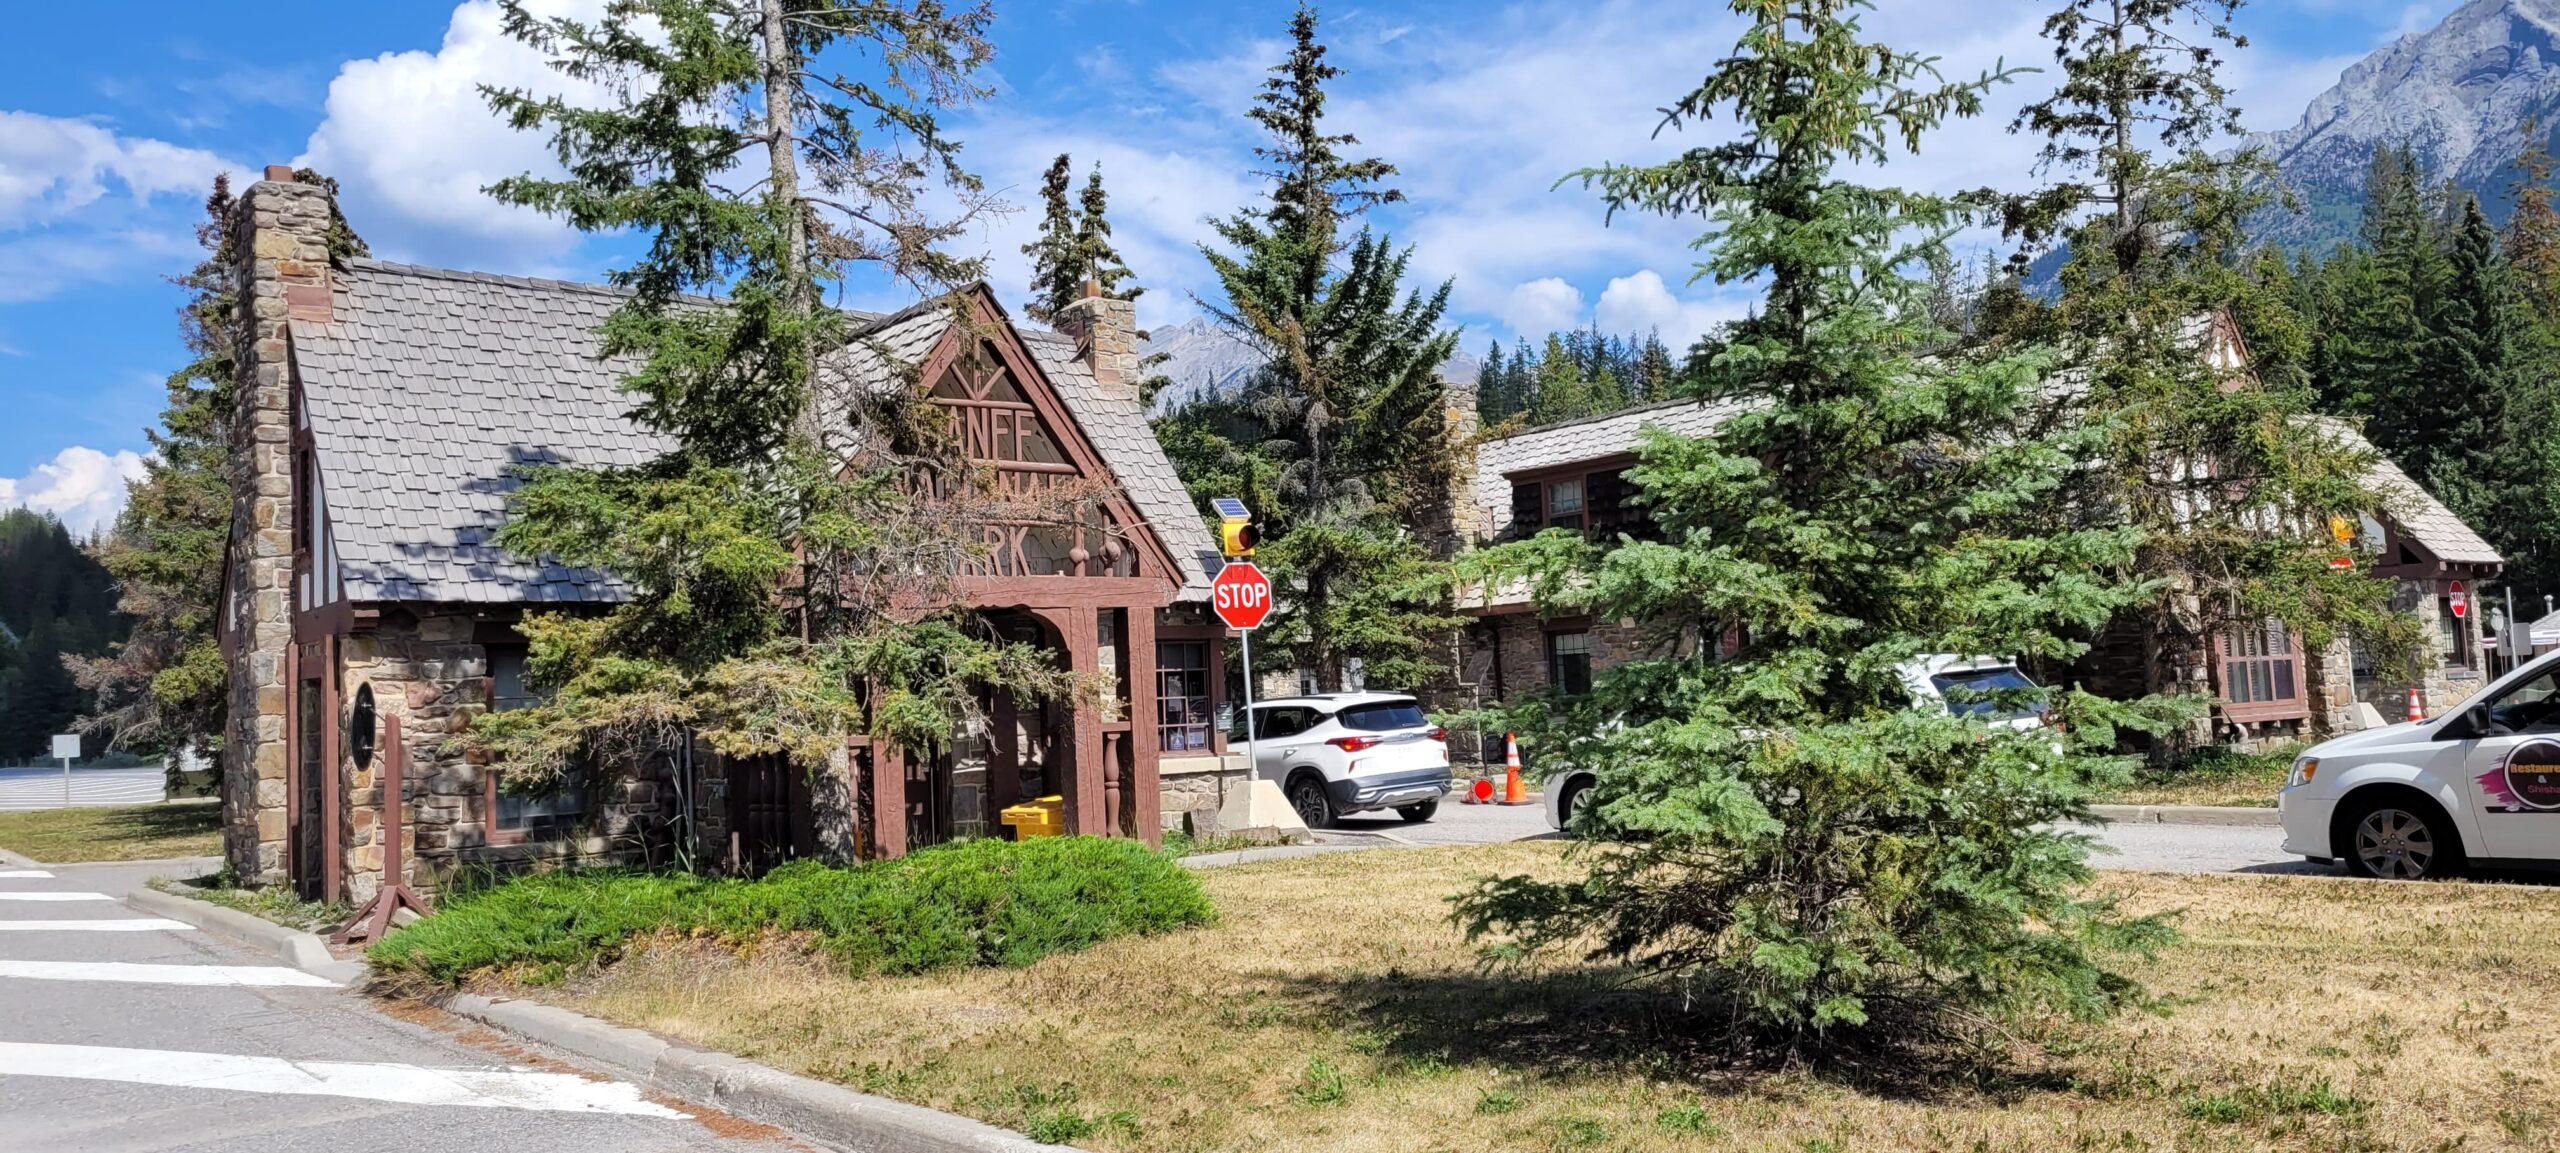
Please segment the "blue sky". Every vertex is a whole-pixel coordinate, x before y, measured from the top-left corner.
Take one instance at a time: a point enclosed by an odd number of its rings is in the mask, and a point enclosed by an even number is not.
[[[384,258],[499,271],[591,278],[612,262],[615,249],[479,195],[481,184],[547,162],[542,141],[489,119],[474,85],[551,83],[537,58],[498,34],[491,0],[152,2],[28,7],[0,52],[0,503],[29,504],[83,528],[113,515],[161,400],[160,379],[183,361],[173,315],[183,295],[163,281],[196,259],[190,231],[212,173],[307,161],[341,179],[351,221]],[[1502,5],[1427,1],[1327,5],[1326,36],[1347,75],[1335,87],[1334,122],[1401,167],[1409,202],[1378,214],[1379,223],[1413,246],[1416,273],[1451,281],[1468,346],[1585,322],[1683,340],[1746,306],[1742,292],[1689,282],[1691,223],[1624,219],[1607,226],[1597,203],[1555,179],[1585,163],[1657,157],[1676,145],[1651,139],[1655,108],[1679,96],[1733,39],[1724,4],[1538,0]],[[1202,221],[1251,197],[1244,108],[1280,45],[1289,4],[1152,0],[999,1],[995,98],[952,118],[977,170],[1018,204],[1032,200],[1041,168],[1060,150],[1103,167],[1124,252],[1148,287],[1142,322],[1180,321],[1207,283],[1193,245],[1208,235]],[[2284,127],[2351,62],[2398,34],[2431,26],[2454,1],[2258,0],[2238,21],[2254,43],[2228,70],[2254,130]],[[2043,0],[1882,0],[1869,25],[1892,41],[1942,54],[1951,72],[2041,61]],[[2031,76],[1993,98],[1994,117],[1951,129],[1889,174],[1904,184],[1947,188],[2026,183],[2028,145],[2001,130],[2039,85]],[[992,219],[969,240],[993,255],[998,290],[1018,295],[1029,212]]]

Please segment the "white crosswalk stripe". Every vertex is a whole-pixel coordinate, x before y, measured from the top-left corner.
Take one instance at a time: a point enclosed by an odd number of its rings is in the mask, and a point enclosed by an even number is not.
[[[293,967],[275,966],[181,964],[151,964],[120,962],[34,961],[0,959],[0,979],[17,978],[21,979],[191,985],[337,988],[337,983]]]
[[[104,919],[0,920],[0,932],[133,932],[156,931],[192,931],[194,926],[170,919],[147,917],[130,917],[126,918]]]
[[[41,902],[107,901],[114,899],[106,894],[93,892],[16,892],[0,891],[0,901]]]
[[[49,879],[55,875],[49,871],[40,869],[0,869],[0,879]]]
[[[621,1082],[589,1080],[569,1074],[512,1069],[435,1068],[393,1063],[302,1061],[212,1053],[87,1046],[0,1042],[0,1075],[83,1079],[272,1094],[349,1097],[390,1103],[618,1114],[680,1119],[686,1114],[646,1100],[636,1086]]]

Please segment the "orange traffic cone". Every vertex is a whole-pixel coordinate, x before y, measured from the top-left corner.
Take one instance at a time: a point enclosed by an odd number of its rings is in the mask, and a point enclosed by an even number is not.
[[[1502,805],[1513,806],[1527,805],[1532,803],[1527,793],[1515,734],[1506,734],[1506,775]]]
[[[2415,686],[2408,690],[2407,701],[2407,720],[2411,722],[2421,722],[2427,719],[2422,700],[2421,690]]]

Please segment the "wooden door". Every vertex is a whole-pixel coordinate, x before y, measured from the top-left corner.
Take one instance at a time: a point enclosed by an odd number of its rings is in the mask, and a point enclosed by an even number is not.
[[[814,829],[807,775],[781,755],[731,759],[727,767],[732,869],[747,876],[759,875],[788,860],[814,853]]]

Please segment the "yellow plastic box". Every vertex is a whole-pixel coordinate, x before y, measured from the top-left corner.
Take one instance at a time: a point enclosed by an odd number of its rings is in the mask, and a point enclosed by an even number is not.
[[[1064,835],[1064,799],[1062,795],[1052,795],[1002,809],[999,822],[1014,829],[1014,836],[1016,840]]]

